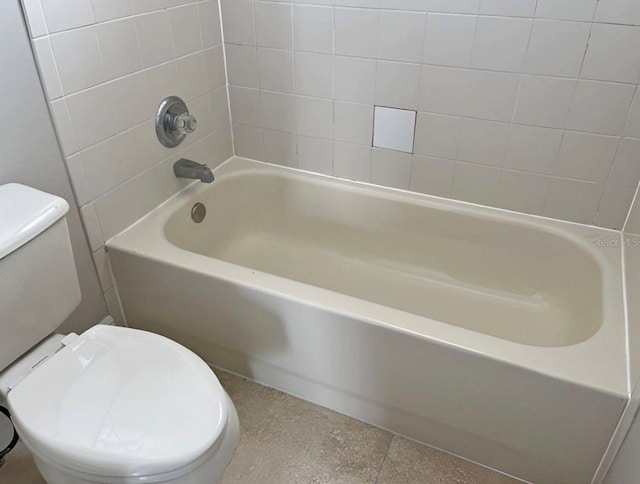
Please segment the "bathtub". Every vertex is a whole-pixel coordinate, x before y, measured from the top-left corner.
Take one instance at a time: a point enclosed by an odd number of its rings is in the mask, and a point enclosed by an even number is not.
[[[210,363],[367,422],[445,450],[531,482],[589,483],[594,477],[628,399],[620,233],[317,175],[234,157],[216,170],[213,185],[193,184],[108,243],[108,254],[128,325],[161,333],[190,347]],[[190,214],[195,203],[202,203],[208,211],[203,222],[195,224]]]

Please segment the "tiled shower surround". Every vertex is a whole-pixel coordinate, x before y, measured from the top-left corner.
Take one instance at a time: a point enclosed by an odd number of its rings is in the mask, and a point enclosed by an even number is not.
[[[640,3],[636,0],[372,0],[308,0],[287,1],[221,0],[236,154],[332,175],[541,215],[619,229],[624,222],[640,176],[640,94],[636,94],[640,70]],[[374,104],[418,111],[414,154],[408,154],[371,148]]]
[[[218,1],[145,0],[22,0],[37,61],[61,146],[79,205],[110,313],[117,321],[122,319],[104,245],[106,241],[184,187],[189,182],[175,179],[172,163],[183,156],[215,167],[233,154]],[[168,95],[177,95],[183,98],[199,121],[198,130],[176,149],[164,148],[155,136],[154,119],[158,105]]]
[[[171,166],[181,156],[215,166],[234,154],[336,176],[612,228],[622,228],[640,177],[640,34],[640,2],[633,0],[319,0],[305,1],[199,0],[22,0],[41,76],[111,314],[121,319],[104,242],[188,184],[174,178]],[[414,154],[371,148],[374,104],[418,111]],[[163,148],[155,137],[153,118],[161,99],[173,94],[183,97],[199,121],[199,130],[177,149]]]

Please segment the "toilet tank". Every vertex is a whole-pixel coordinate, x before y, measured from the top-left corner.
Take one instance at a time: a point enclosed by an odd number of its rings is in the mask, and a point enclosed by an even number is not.
[[[0,185],[0,372],[20,356],[54,331],[71,313],[79,304],[81,297],[67,224],[65,216],[70,206],[62,198],[19,184]]]

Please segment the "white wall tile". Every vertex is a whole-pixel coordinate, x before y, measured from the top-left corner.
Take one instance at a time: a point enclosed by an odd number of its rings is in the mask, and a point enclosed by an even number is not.
[[[90,0],[43,0],[42,5],[49,32],[53,33],[89,25],[95,22]]]
[[[103,64],[107,79],[112,79],[126,75],[139,70],[142,68],[141,57],[138,45],[135,23],[132,19],[129,18],[96,25],[96,30]]]
[[[96,211],[93,202],[80,207],[80,214],[90,246],[91,250],[94,251],[100,248],[104,242],[104,236],[101,229]]]
[[[441,14],[433,14],[429,13],[427,20],[422,61],[429,64],[464,67],[470,66],[478,16]]]
[[[291,95],[268,92],[262,92],[260,96],[261,118],[263,128],[293,133],[296,133],[296,108],[295,97]]]
[[[567,129],[614,135],[622,133],[635,89],[635,86],[623,84],[589,81],[578,81],[576,90],[567,122]]]
[[[190,54],[202,49],[202,40],[199,25],[198,8],[196,4],[191,4],[169,10],[169,16],[173,38],[175,55],[182,56]]]
[[[377,58],[397,61],[420,62],[422,55],[423,43],[425,28],[426,14],[415,12],[406,12],[388,11],[382,10],[380,13],[379,24],[378,47]]]
[[[312,138],[304,136],[297,136],[298,162],[298,168],[309,171],[329,175],[333,174],[333,142],[325,139]]]
[[[202,38],[203,47],[205,48],[215,46],[222,43],[222,31],[219,6],[217,0],[207,1],[198,4],[198,14]]]
[[[260,91],[255,89],[251,89],[234,86],[229,86],[231,115],[234,122],[246,125],[260,127]]]
[[[40,0],[22,0],[22,4],[26,15],[26,20],[31,38],[36,38],[47,34],[48,31],[44,14]]]
[[[293,53],[288,50],[282,50],[258,48],[258,69],[259,85],[261,89],[273,91],[292,93],[294,90]]]
[[[377,148],[373,148],[372,153],[371,182],[377,184],[400,189],[408,189],[410,185],[412,158],[411,154],[381,149]]]
[[[55,62],[49,38],[47,37],[41,37],[33,41],[34,51],[37,61],[41,78],[45,91],[46,95],[49,100],[57,99],[63,95],[62,87]]]
[[[434,157],[455,158],[458,148],[462,119],[463,118],[427,113],[418,113],[416,125],[415,144],[415,153]]]
[[[56,133],[62,150],[63,155],[68,156],[78,151],[78,143],[69,112],[65,98],[63,98],[52,101],[50,107],[53,121],[56,129]]]
[[[499,207],[511,210],[538,215],[542,213],[547,196],[548,188],[550,178],[535,174],[504,170],[501,173],[497,188],[495,204]]]
[[[375,91],[376,60],[364,59],[348,57],[335,56],[335,99],[339,100],[368,103],[374,103]]]
[[[414,109],[417,104],[419,91],[421,69],[419,65],[413,64],[378,61],[376,71],[375,104],[390,107],[409,109]]]
[[[635,0],[599,0],[595,16],[596,21],[601,22],[623,24],[640,25],[640,4]]]
[[[587,21],[592,20],[598,0],[538,0],[536,16],[542,18],[566,20]]]
[[[521,81],[517,104],[514,115],[514,121],[525,124],[541,126],[563,128],[568,118],[577,85],[576,80],[534,76],[523,76]]]
[[[317,54],[301,52],[295,52],[295,89],[297,94],[308,96],[326,98],[332,98],[333,94],[334,64],[334,56],[322,54]]]
[[[479,14],[490,15],[506,16],[527,17],[533,17],[535,13],[537,0],[481,0]]]
[[[142,62],[144,67],[150,67],[169,60],[174,57],[173,38],[171,34],[171,27],[169,16],[166,11],[161,11],[135,17],[135,22],[139,43]]]
[[[509,137],[504,166],[508,168],[541,174],[550,174],[554,172],[557,158],[563,137],[563,131],[559,129],[520,125],[513,125]]]
[[[230,84],[247,87],[258,88],[258,72],[257,51],[255,47],[231,44],[227,44],[225,48],[226,52],[227,72]]]
[[[285,4],[271,3],[255,1],[256,42],[259,46],[266,47],[286,49],[290,49],[292,45],[292,6]]]
[[[378,30],[378,10],[335,8],[335,53],[339,55],[366,57],[375,57],[377,48]]]
[[[556,178],[550,180],[548,198],[543,213],[544,216],[572,221],[580,223],[591,223],[594,219],[597,212],[603,188],[601,184]]]
[[[506,123],[465,118],[462,121],[459,146],[457,156],[458,160],[469,161],[489,165],[502,166],[506,150],[509,133],[510,125]]]
[[[371,178],[371,162],[372,150],[370,146],[355,145],[351,144],[336,142],[334,145],[334,176],[342,178],[365,182],[369,182]]]
[[[264,158],[264,153],[262,131],[260,128],[233,123],[233,132],[234,134],[236,155],[252,159],[260,160]]]
[[[610,183],[618,185],[636,187],[640,179],[640,140],[634,139],[623,139],[620,143],[608,181]]]
[[[131,0],[131,9],[133,14],[138,14],[151,12],[161,10],[167,8],[167,0]]]
[[[382,106],[375,106],[374,111],[373,147],[381,148],[409,153],[413,153],[413,149],[415,136],[416,111],[391,108]]]
[[[343,102],[335,102],[334,107],[334,128],[335,132],[334,137],[335,141],[340,141],[348,143],[371,146],[373,125],[373,106],[369,105]]]
[[[490,205],[495,205],[497,196],[497,189],[500,178],[501,170],[495,167],[479,165],[461,162],[457,162],[452,187],[452,196],[457,199],[469,202]]]
[[[67,94],[91,87],[105,81],[108,77],[102,61],[101,53],[96,28],[88,27],[55,34],[50,37],[53,51],[64,93]]]
[[[628,137],[636,138],[640,138],[640,90],[636,87],[636,92],[630,109],[628,117],[625,124],[624,135]]]
[[[117,128],[115,117],[111,104],[111,99],[108,86],[102,85],[66,97],[66,101],[77,139],[79,148],[82,149],[88,147],[116,134]]]
[[[581,73],[581,78],[636,83],[640,77],[640,51],[637,47],[640,43],[640,27],[617,25],[593,24],[583,67]]]
[[[294,44],[296,50],[311,52],[333,54],[333,8],[317,6],[294,5]]]
[[[255,34],[254,2],[250,0],[221,0],[221,5],[225,42],[236,44],[255,45],[256,41]]]
[[[429,66],[423,66],[422,70],[419,107],[421,111],[481,118],[490,120],[507,121],[511,120],[518,90],[519,76],[512,74],[496,72]]]
[[[208,89],[207,80],[207,70],[204,55],[200,52],[176,60],[175,62],[177,73],[177,79],[178,83],[175,89],[176,93],[186,102],[205,93]]]
[[[302,97],[298,96],[296,99],[296,109],[297,131],[300,135],[331,139],[333,135],[333,102],[329,100]]]
[[[268,130],[262,130],[265,156],[265,161],[284,166],[297,167],[297,155],[296,136],[290,133]]]
[[[413,191],[443,197],[450,197],[454,177],[456,161],[451,160],[415,155],[412,161],[410,188]]]
[[[91,5],[96,23],[126,17],[131,15],[131,6],[129,0],[91,0]]]
[[[532,23],[531,19],[500,17],[486,17],[482,16],[478,18],[475,41],[472,57],[472,66],[478,68],[511,71],[519,71],[522,67],[527,49]]]
[[[590,24],[586,23],[538,19],[534,23],[525,63],[526,73],[570,77],[576,77],[580,71],[585,51],[589,38]]]
[[[619,142],[619,138],[585,133],[567,131],[564,136],[558,158],[555,174],[559,176],[597,182],[605,182],[615,157]]]
[[[599,208],[594,220],[594,223],[601,226],[621,230],[626,219],[626,215],[632,203],[635,193],[636,187],[622,186],[607,184],[604,189]]]

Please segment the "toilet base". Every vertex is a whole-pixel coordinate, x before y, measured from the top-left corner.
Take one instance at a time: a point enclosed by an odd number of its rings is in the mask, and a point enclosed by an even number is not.
[[[32,451],[33,457],[38,469],[48,484],[150,484],[154,483],[171,484],[214,484],[221,478],[233,455],[237,446],[239,437],[239,422],[237,413],[233,404],[227,395],[229,406],[229,414],[228,421],[223,434],[211,454],[188,471],[181,470],[154,476],[122,477],[114,477],[94,476],[61,468],[43,457],[38,455]],[[25,446],[30,447],[26,441]]]

